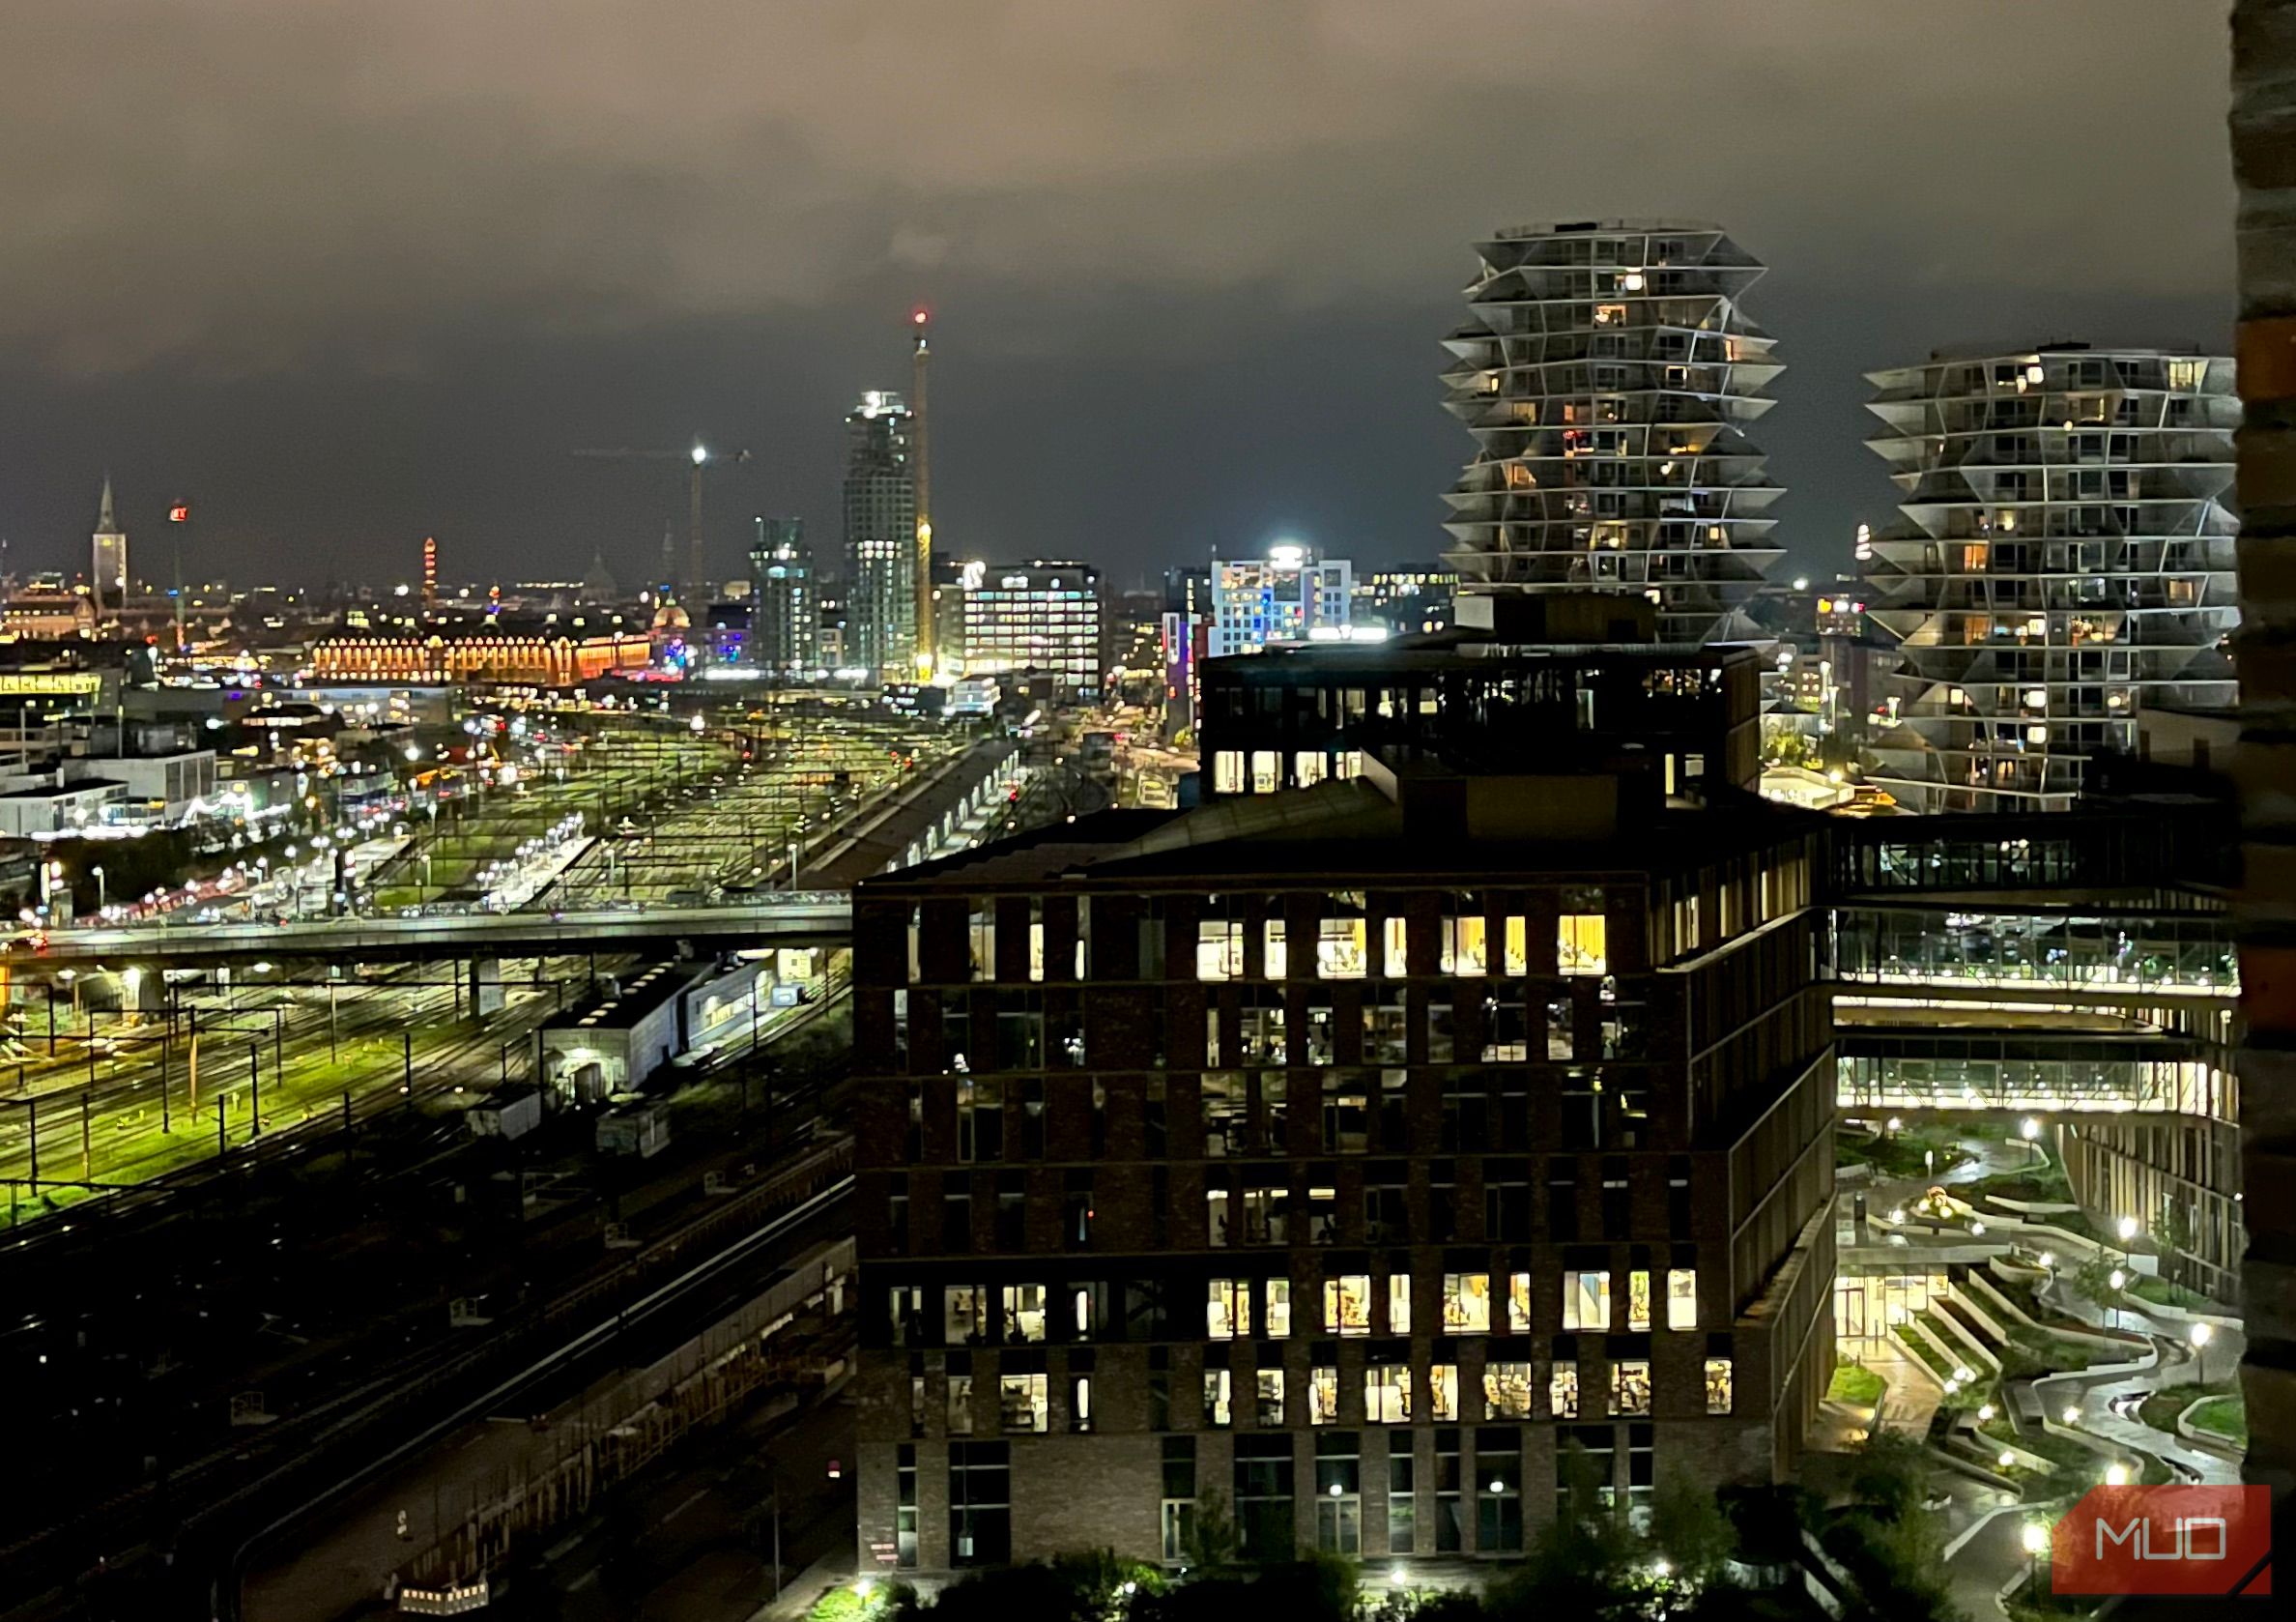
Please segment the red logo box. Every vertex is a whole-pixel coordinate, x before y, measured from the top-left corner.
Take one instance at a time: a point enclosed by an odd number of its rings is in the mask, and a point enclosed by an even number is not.
[[[2130,1486],[2093,1488],[2057,1523],[2052,1533],[2052,1589],[2059,1595],[2271,1595],[2271,1494],[2265,1487]]]

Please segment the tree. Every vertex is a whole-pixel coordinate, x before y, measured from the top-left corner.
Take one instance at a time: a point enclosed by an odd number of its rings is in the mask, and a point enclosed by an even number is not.
[[[1634,1593],[1635,1543],[1622,1516],[1606,1498],[1586,1451],[1575,1442],[1568,1445],[1558,1463],[1564,1500],[1555,1519],[1540,1529],[1522,1570],[1490,1585],[1486,1607],[1496,1618],[1544,1619],[1556,1612],[1576,1609],[1596,1616],[1609,1615],[1627,1604]]]
[[[1919,1509],[1930,1472],[1927,1450],[1915,1440],[1893,1432],[1874,1431],[1858,1448],[1850,1485],[1853,1498],[1879,1521],[1895,1521]]]
[[[1051,1622],[1098,1622],[1107,1611],[1076,1579],[1077,1572],[1060,1570],[1048,1565],[1030,1563],[975,1573],[942,1591],[931,1608],[932,1622],[1004,1622],[1022,1617]]]
[[[2120,1304],[2122,1293],[2111,1285],[2111,1274],[2119,1269],[2109,1255],[2099,1251],[2082,1261],[2072,1271],[2071,1282],[2075,1293],[2104,1311],[2115,1310]]]
[[[1680,1578],[1700,1585],[1711,1582],[1736,1549],[1736,1531],[1713,1493],[1678,1467],[1657,1484],[1651,1506],[1650,1541]]]
[[[1237,1527],[1228,1510],[1226,1496],[1216,1489],[1198,1495],[1193,1516],[1182,1539],[1182,1552],[1187,1566],[1200,1573],[1217,1573],[1234,1565],[1238,1544]]]

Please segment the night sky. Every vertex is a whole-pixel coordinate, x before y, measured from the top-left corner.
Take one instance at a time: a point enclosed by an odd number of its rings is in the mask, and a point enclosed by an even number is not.
[[[99,478],[109,468],[142,565],[156,571],[166,503],[195,502],[199,554],[235,580],[409,579],[432,532],[448,580],[581,575],[595,547],[630,582],[683,507],[674,475],[571,461],[572,447],[713,443],[758,453],[711,495],[711,567],[734,575],[752,512],[801,512],[818,548],[835,547],[843,416],[861,388],[907,386],[905,312],[920,300],[936,311],[933,463],[936,544],[963,556],[1085,555],[1116,581],[1288,535],[1369,564],[1436,554],[1444,490],[1472,443],[1440,408],[1437,376],[1479,234],[1519,220],[1672,215],[1715,219],[1772,269],[1747,301],[1789,364],[1765,424],[1792,569],[1846,568],[1852,525],[1887,516],[1890,488],[1866,449],[1860,371],[1953,346],[2058,337],[2223,347],[2232,315],[2224,6],[2211,0],[7,0],[0,43],[0,522],[12,569],[83,565]]]

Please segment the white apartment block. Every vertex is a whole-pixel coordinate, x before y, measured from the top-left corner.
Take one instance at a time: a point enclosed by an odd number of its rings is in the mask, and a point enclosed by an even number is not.
[[[1870,441],[1899,488],[1901,519],[1869,542],[1869,619],[1896,643],[1901,661],[1887,711],[1873,732],[1873,778],[1911,811],[2060,809],[2072,803],[2099,752],[2135,752],[2138,715],[2148,705],[2212,709],[2236,702],[2228,641],[2239,621],[2234,580],[2233,434],[2241,418],[2231,359],[2065,343],[2020,353],[1953,357],[1869,374],[1883,430]]]
[[[1471,320],[1447,340],[1446,407],[1475,434],[1478,449],[1449,493],[1449,561],[1465,582],[1529,592],[1613,592],[1647,594],[1657,606],[1661,641],[1698,642],[1754,634],[1736,612],[1776,560],[1770,510],[1780,494],[1747,430],[1774,404],[1767,391],[1784,367],[1771,356],[1775,341],[1745,316],[1739,301],[1765,270],[1712,223],[1618,220],[1516,226],[1478,245],[1480,272],[1466,291]]]

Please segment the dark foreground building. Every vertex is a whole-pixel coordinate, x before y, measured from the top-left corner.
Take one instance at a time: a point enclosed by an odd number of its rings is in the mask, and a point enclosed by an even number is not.
[[[1174,813],[1115,813],[862,884],[855,905],[860,1245],[866,1325],[859,1371],[862,1570],[933,1572],[1105,1546],[1136,1559],[1187,1560],[1198,1513],[1218,1496],[1249,1556],[1287,1557],[1298,1545],[1396,1560],[1515,1553],[1552,1514],[1574,1453],[1615,1498],[1640,1503],[1673,1471],[1711,1487],[1785,1476],[1831,1372],[1833,1055],[1812,889],[1822,863],[1816,822],[1689,779],[1683,755],[1564,727],[1493,771],[1431,735],[1362,750],[1361,778]]]

